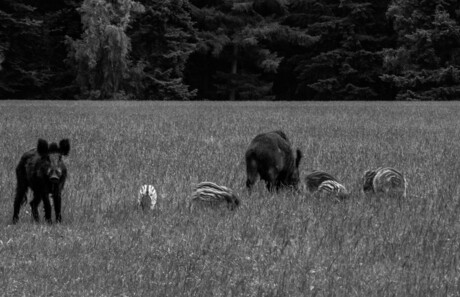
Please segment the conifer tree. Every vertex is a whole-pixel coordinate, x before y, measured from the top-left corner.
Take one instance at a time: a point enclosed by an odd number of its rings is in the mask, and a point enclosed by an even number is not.
[[[79,88],[75,81],[75,73],[71,67],[69,67],[67,58],[69,49],[65,41],[68,37],[76,39],[80,37],[82,33],[82,26],[79,12],[76,10],[81,6],[82,0],[56,0],[52,1],[48,0],[46,1],[37,1],[37,12],[42,20],[42,38],[44,45],[44,50],[41,54],[45,65],[50,72],[50,75],[46,85],[42,88],[46,95],[45,97],[51,99],[72,99],[80,93]]]
[[[397,91],[397,100],[451,100],[460,98],[460,2],[453,0],[411,1],[394,0],[386,13],[392,21],[395,29],[398,33],[398,47],[391,49],[387,49],[384,53],[384,63],[386,74],[382,75],[382,79],[390,83]]]
[[[197,40],[196,31],[191,20],[189,2],[182,0],[141,0],[146,12],[137,17],[130,30],[134,47],[132,53],[132,58],[136,65],[134,71],[136,78],[133,82],[134,91],[138,99],[171,100],[189,100],[195,96],[196,91],[190,89],[183,81],[185,64],[190,54],[195,48]]]
[[[43,50],[43,44],[41,36],[42,25],[42,21],[36,18],[35,12],[36,8],[27,4],[27,1],[5,0],[0,3],[0,98],[24,98],[33,97],[40,93],[40,89],[47,81],[50,74],[43,62],[40,54]]]
[[[291,26],[298,26],[306,29],[308,34],[320,37],[319,41],[307,52],[294,52],[292,56],[286,58],[285,77],[292,77],[290,82],[278,87],[279,92],[287,93],[289,98],[301,100],[365,100],[386,99],[383,85],[380,78],[382,61],[380,50],[385,47],[391,46],[393,34],[391,30],[388,30],[385,14],[388,0],[371,2],[354,0],[332,1],[304,1],[298,0],[291,3],[291,15],[286,19],[285,23]]]
[[[241,100],[268,99],[272,91],[272,81],[282,59],[276,50],[276,44],[283,43],[300,44],[308,46],[315,42],[315,38],[307,35],[303,32],[280,24],[279,22],[287,12],[286,1],[276,0],[259,0],[255,1],[218,1],[211,3],[200,1],[191,1],[196,4],[192,15],[198,29],[201,42],[191,61],[188,76],[193,84],[201,87],[201,96],[213,99]],[[202,72],[200,77],[194,72],[195,68]],[[203,68],[198,68],[201,64]]]
[[[131,70],[131,66],[128,54],[131,49],[131,43],[126,31],[131,21],[132,14],[138,12],[143,12],[144,8],[141,4],[131,0],[85,0],[79,9],[84,30],[81,39],[68,41],[71,46],[70,58],[76,62],[77,80],[83,98],[98,99],[105,99],[130,98],[126,91],[129,89],[128,82]]]

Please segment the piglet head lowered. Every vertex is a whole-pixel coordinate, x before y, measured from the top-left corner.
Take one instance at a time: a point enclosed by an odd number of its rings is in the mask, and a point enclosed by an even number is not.
[[[363,192],[365,193],[372,192],[374,191],[373,182],[375,175],[376,177],[377,172],[374,170],[369,170],[365,172],[363,178]]]

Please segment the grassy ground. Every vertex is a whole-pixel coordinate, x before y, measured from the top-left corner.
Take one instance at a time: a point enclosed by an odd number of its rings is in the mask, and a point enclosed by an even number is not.
[[[0,101],[0,212],[0,296],[460,296],[460,149],[460,103],[230,103],[46,102]],[[315,199],[304,193],[269,194],[260,183],[251,196],[244,190],[245,174],[244,151],[255,134],[275,129],[283,129],[305,156],[301,164],[302,177],[312,169],[321,169],[338,176],[353,194],[344,204]],[[39,137],[55,142],[67,136],[71,141],[71,152],[66,161],[70,176],[63,193],[63,224],[51,225],[31,223],[29,206],[21,208],[19,225],[11,226],[15,180],[14,169],[22,153],[35,146]],[[360,192],[360,180],[364,170],[378,166],[393,166],[402,170],[409,180],[408,196],[404,201],[367,199]],[[242,201],[241,207],[232,213],[225,208],[186,208],[193,184],[205,180],[228,186],[237,192]],[[135,207],[136,193],[141,184],[153,184],[159,194],[157,208],[152,212],[142,212]]]

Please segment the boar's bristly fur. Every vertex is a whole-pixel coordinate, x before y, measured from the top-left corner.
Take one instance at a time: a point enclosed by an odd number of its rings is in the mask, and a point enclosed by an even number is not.
[[[269,191],[278,190],[283,187],[292,187],[297,188],[298,184],[300,180],[299,175],[299,166],[302,156],[302,152],[298,149],[294,152],[288,139],[284,132],[278,130],[257,135],[252,141],[245,155],[246,161],[247,177],[246,186],[250,189],[257,180],[258,177],[266,182],[266,185]]]
[[[48,144],[47,140],[39,139],[36,148],[25,153],[21,158],[19,163],[16,168],[17,183],[13,214],[13,223],[17,223],[21,206],[27,201],[27,191],[29,187],[33,193],[33,198],[30,203],[32,211],[32,216],[35,221],[39,221],[38,212],[38,205],[43,201],[46,222],[51,223],[51,204],[49,198],[50,194],[53,199],[56,219],[57,223],[61,221],[61,193],[65,183],[67,175],[67,170],[61,156],[67,156],[70,150],[70,143],[68,139],[64,139],[60,141],[59,146],[55,143]]]

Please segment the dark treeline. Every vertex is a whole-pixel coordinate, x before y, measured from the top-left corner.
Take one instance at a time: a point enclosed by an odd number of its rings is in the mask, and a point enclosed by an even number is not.
[[[195,100],[199,99],[220,100],[452,100],[460,98],[460,0],[257,0],[253,1],[221,0],[0,0],[0,98],[71,99]]]

